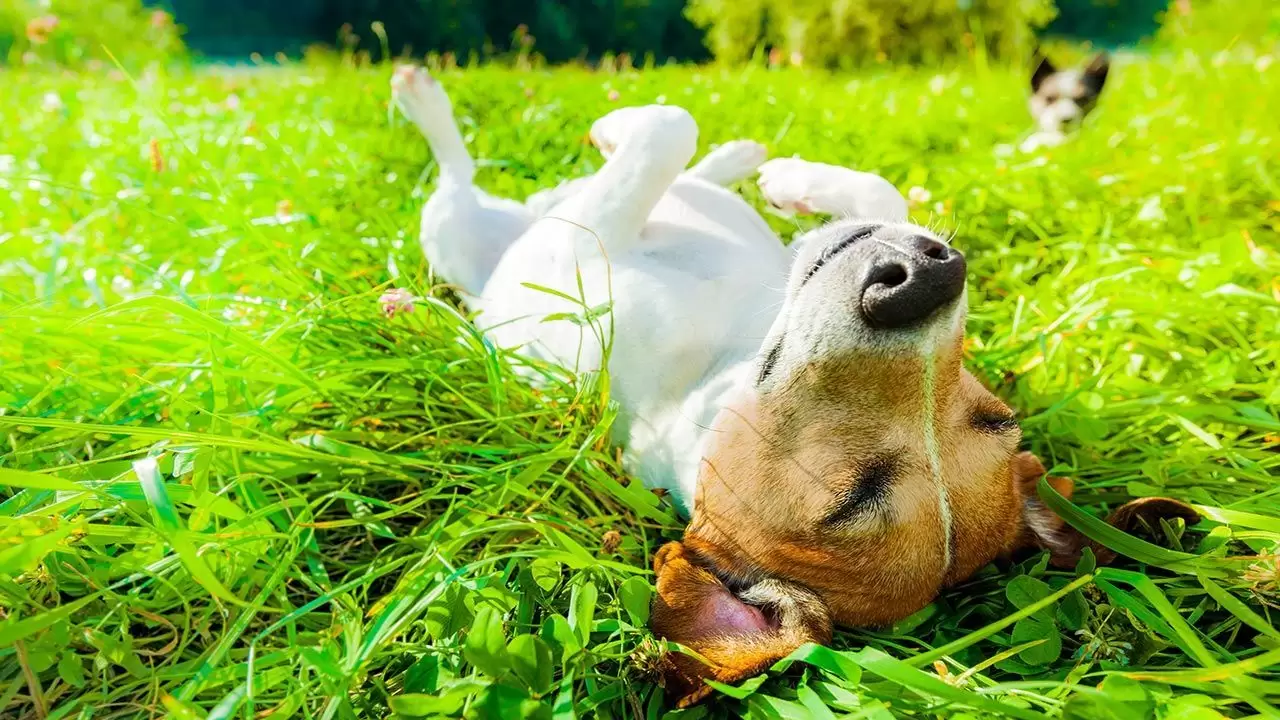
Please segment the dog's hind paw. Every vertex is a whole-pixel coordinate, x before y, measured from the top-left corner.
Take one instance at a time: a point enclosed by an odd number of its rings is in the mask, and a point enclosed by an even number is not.
[[[448,97],[440,83],[423,67],[403,65],[396,68],[392,76],[391,83],[393,98],[396,104],[406,116],[427,133],[443,122],[446,127],[453,125],[452,110]]]

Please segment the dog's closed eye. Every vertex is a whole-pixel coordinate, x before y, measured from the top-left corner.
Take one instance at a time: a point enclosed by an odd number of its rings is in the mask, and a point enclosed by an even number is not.
[[[757,379],[757,383],[763,382],[773,370],[777,363],[780,357],[782,348],[782,340],[779,340],[769,352],[762,362],[760,372]]]
[[[993,410],[981,409],[974,412],[970,417],[970,425],[981,432],[996,435],[1004,434],[1017,430],[1019,426],[1016,417],[1004,410]]]
[[[841,525],[880,510],[887,502],[897,468],[897,461],[889,456],[879,456],[860,467],[851,485],[824,519],[826,525]]]
[[[801,284],[807,283],[826,263],[854,244],[873,235],[881,226],[877,224],[870,224],[859,229],[843,240],[825,249],[807,272]]]

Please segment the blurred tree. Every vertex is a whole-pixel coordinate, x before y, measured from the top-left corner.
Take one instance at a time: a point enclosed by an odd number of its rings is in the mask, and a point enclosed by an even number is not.
[[[178,22],[186,26],[188,45],[210,56],[246,56],[253,51],[269,55],[279,51],[295,53],[308,43],[320,27],[318,23],[324,8],[331,0],[291,0],[287,3],[251,0],[168,0],[158,4],[170,7]],[[325,40],[331,40],[331,33]]]
[[[996,57],[1022,57],[1034,43],[1034,32],[1054,18],[1054,0],[689,0],[689,17],[708,32],[709,43],[717,58],[739,61],[762,49],[775,48],[807,64],[830,67],[851,67],[874,61],[909,62],[935,62],[981,50]]]
[[[636,56],[652,55],[658,59],[705,60],[709,57],[700,32],[684,15],[685,0],[291,0],[287,3],[255,0],[171,0],[177,20],[189,29],[187,41],[193,49],[214,55],[242,55],[252,52],[296,51],[307,43],[339,41],[339,29],[348,24],[359,37],[360,46],[376,53],[382,45],[369,29],[373,21],[383,22],[392,52],[450,51],[462,57],[474,52],[484,55],[521,49],[511,44],[530,37],[537,52],[554,62],[597,57],[607,52],[628,52]],[[527,33],[516,33],[522,25]]]
[[[1157,18],[1166,8],[1166,0],[1057,0],[1059,14],[1046,30],[1047,34],[1087,40],[1097,45],[1110,47],[1137,43],[1153,35],[1159,27]]]

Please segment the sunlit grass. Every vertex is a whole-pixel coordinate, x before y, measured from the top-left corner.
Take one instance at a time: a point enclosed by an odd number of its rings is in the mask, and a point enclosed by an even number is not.
[[[651,674],[658,652],[645,630],[652,550],[680,530],[670,507],[624,476],[606,439],[612,413],[597,377],[574,379],[549,367],[541,391],[519,381],[428,272],[415,241],[417,213],[434,177],[422,139],[387,109],[389,70],[322,65],[228,73],[178,71],[131,79],[6,71],[0,140],[0,432],[0,717],[376,717],[429,715],[658,717],[666,710]],[[701,123],[703,145],[746,136],[768,143],[772,151],[879,171],[920,200],[915,217],[954,232],[971,265],[970,366],[1021,413],[1030,448],[1080,486],[1077,503],[1094,512],[1136,495],[1169,494],[1215,509],[1201,528],[1155,527],[1151,546],[1123,538],[1120,549],[1149,561],[1075,573],[1047,570],[1041,558],[985,571],[895,628],[838,634],[837,652],[809,649],[790,666],[719,699],[714,712],[769,717],[987,715],[1105,717],[1271,716],[1280,704],[1280,554],[1280,241],[1280,75],[1277,67],[1190,57],[1119,65],[1095,117],[1075,142],[1035,157],[1010,151],[1028,128],[1021,73],[964,70],[837,77],[796,73],[676,69],[623,74],[479,70],[444,74],[488,190],[520,198],[600,164],[584,138],[591,121],[617,104],[662,101],[686,105]],[[412,313],[383,318],[376,298],[393,285],[423,296]]]

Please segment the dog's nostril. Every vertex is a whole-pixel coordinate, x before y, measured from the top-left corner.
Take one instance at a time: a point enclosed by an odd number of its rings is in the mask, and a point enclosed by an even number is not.
[[[877,266],[868,278],[868,285],[880,285],[886,288],[893,288],[903,284],[908,280],[908,273],[906,269],[903,265],[896,263]]]
[[[949,249],[947,245],[935,239],[920,235],[916,235],[907,239],[907,245],[913,250],[928,258],[935,260],[943,260],[947,258],[949,254]]]

